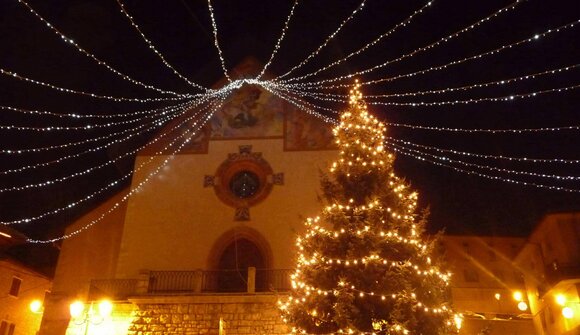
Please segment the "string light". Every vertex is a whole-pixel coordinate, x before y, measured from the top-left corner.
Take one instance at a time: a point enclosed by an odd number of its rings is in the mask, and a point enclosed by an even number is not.
[[[140,171],[145,166],[153,161],[157,156],[153,155],[146,161],[144,161],[129,172],[117,179],[109,183],[105,186],[77,200],[71,202],[66,205],[34,216],[8,221],[0,221],[0,224],[7,225],[26,223],[30,223],[59,213],[70,209],[95,197],[109,189],[119,184],[123,181],[129,178],[136,172]],[[77,233],[62,236],[64,237],[51,240],[27,240],[31,243],[47,243],[56,241],[73,236],[79,233],[81,231],[75,232]],[[176,143],[175,142],[181,137],[178,137],[161,150],[157,151],[160,155]],[[118,205],[112,208],[111,208],[97,220],[93,224],[99,221],[114,210]],[[157,142],[162,137],[160,136],[153,139],[149,144],[150,145]],[[133,188],[132,190],[133,194],[136,188]],[[176,150],[172,153],[174,154],[179,150]],[[88,229],[87,225],[83,230]],[[162,168],[154,170],[158,171]]]
[[[478,129],[453,128],[445,127],[439,127],[416,125],[405,124],[395,123],[390,123],[386,122],[385,124],[391,127],[397,127],[408,128],[416,130],[425,130],[443,132],[475,133],[487,133],[496,134],[500,133],[507,134],[518,134],[532,132],[530,133],[543,132],[568,131],[575,131],[580,130],[580,126],[547,127],[539,128],[506,129],[486,129],[482,128]]]
[[[355,15],[363,9],[366,2],[366,0],[363,0],[355,10],[345,19],[341,23],[337,29],[327,37],[325,41],[314,51],[304,59],[304,60],[284,74],[275,78],[281,79],[289,75],[296,70],[300,68],[306,64],[320,52],[335,36],[339,33],[346,23],[350,21]]]
[[[444,69],[456,65],[464,63],[471,60],[480,59],[490,55],[494,55],[506,50],[526,43],[530,43],[538,40],[539,38],[548,36],[556,32],[574,27],[580,20],[575,21],[556,28],[550,29],[539,34],[536,34],[526,39],[515,42],[511,44],[504,45],[498,48],[482,53],[476,55],[453,61],[443,65],[435,66],[425,69],[409,73],[386,78],[367,81],[362,83],[364,85],[368,85],[386,82],[391,82],[402,78],[406,78]],[[347,87],[344,85],[335,85],[333,86],[326,86],[325,88]]]
[[[580,83],[576,85],[543,90],[527,93],[519,94],[515,94],[499,97],[493,97],[475,98],[464,100],[443,101],[433,102],[407,102],[403,103],[395,102],[380,102],[376,101],[368,103],[372,105],[397,106],[412,106],[416,107],[421,106],[437,106],[450,105],[465,104],[487,102],[499,102],[512,101],[517,99],[521,99],[535,97],[543,94],[564,92],[576,89],[580,87]]]
[[[4,188],[0,188],[0,193],[15,191],[19,191],[37,188],[54,185],[73,178],[83,176],[94,172],[115,163],[120,160],[126,157],[130,156],[139,152],[149,146],[151,145],[148,142],[147,144],[140,146],[135,149],[126,152],[120,155],[113,159],[108,160],[107,162],[88,168],[82,171],[72,173],[66,176],[60,177],[37,183],[24,185],[25,186],[16,186]],[[179,126],[183,125],[193,117],[191,117],[184,120],[172,129],[172,131],[178,129]],[[169,133],[164,133],[155,138],[155,142],[161,138],[162,138]]]
[[[111,146],[117,144],[121,144],[134,137],[160,127],[180,114],[181,113],[164,116],[166,117],[148,123],[130,130],[135,130],[125,137],[119,138],[107,142],[106,144],[87,149],[81,152],[64,156],[48,161],[25,166],[19,168],[0,171],[0,175],[4,175],[21,172],[54,165],[65,161],[71,159],[77,158],[90,153],[98,152]],[[179,107],[174,110],[179,110]]]
[[[31,7],[28,3],[23,0],[16,0],[20,3],[27,7],[30,12],[37,18],[41,21],[51,30],[56,34],[65,42],[69,45],[72,45],[77,50],[83,54],[91,59],[99,65],[102,66],[111,72],[127,81],[128,81],[136,85],[162,93],[167,94],[183,97],[187,97],[186,94],[179,93],[167,90],[160,89],[152,85],[149,85],[137,80],[130,77],[122,73],[103,61],[98,58],[93,54],[87,51],[80,46],[73,40],[69,38],[61,32]]]
[[[395,148],[408,150],[408,151],[434,158],[438,160],[447,162],[452,163],[456,163],[465,166],[478,168],[493,171],[501,172],[509,174],[532,176],[536,177],[553,179],[562,180],[580,180],[580,177],[576,176],[557,175],[514,170],[472,163],[466,162],[432,154],[417,150],[413,149],[407,148],[403,146],[390,142],[389,145]]]
[[[432,94],[437,94],[461,91],[465,91],[476,88],[483,88],[491,86],[497,86],[530,79],[534,79],[541,76],[555,74],[572,70],[577,68],[580,64],[574,64],[566,67],[538,72],[539,73],[528,74],[518,77],[482,83],[474,84],[458,87],[413,92],[401,93],[395,93],[375,95],[367,95],[368,98],[378,98],[395,97],[418,96]]]
[[[191,100],[178,104],[159,108],[137,111],[132,111],[127,113],[115,114],[96,114],[56,113],[47,111],[37,110],[31,110],[20,108],[8,106],[0,106],[0,109],[24,114],[37,115],[48,116],[52,116],[61,118],[82,119],[86,118],[109,119],[114,118],[137,117],[141,115],[153,114],[161,111],[162,112],[169,108],[180,106],[184,106],[188,104]]]
[[[188,94],[178,97],[156,98],[137,98],[119,97],[103,95],[77,90],[75,90],[58,86],[48,83],[26,77],[11,71],[0,68],[0,73],[13,78],[30,83],[49,88],[53,89],[60,92],[75,94],[100,99],[105,99],[117,102],[139,102],[143,103],[148,102],[171,101],[188,99],[194,96]]]
[[[289,23],[294,13],[294,11],[299,2],[298,0],[295,0],[294,3],[286,20],[280,36],[277,41],[273,51],[269,59],[256,79],[260,80],[265,73],[267,69],[271,64],[279,49],[282,42],[284,38],[289,25]]]
[[[421,13],[434,2],[430,1],[403,21],[399,23],[389,30],[371,42],[368,43],[364,46],[356,51],[351,53],[345,57],[330,64],[309,74],[298,77],[291,78],[286,80],[282,80],[282,82],[287,81],[289,82],[301,80],[315,75],[330,68],[340,64],[352,57],[357,55],[365,51],[370,47],[375,45],[385,38],[389,36],[395,32],[398,28],[403,27],[410,23],[415,16]],[[281,79],[285,77],[291,73],[296,68],[294,68],[288,72],[281,76],[277,77],[277,79]]]
[[[225,77],[226,77],[229,82],[233,82],[229,75],[227,70],[226,67],[221,48],[220,48],[218,40],[218,36],[217,27],[214,16],[214,12],[213,7],[211,3],[211,0],[208,0],[208,7],[210,15],[212,25],[214,40],[214,44],[218,52],[218,54],[223,72]]]
[[[163,63],[166,67],[170,69],[174,74],[194,88],[200,89],[204,91],[208,91],[208,88],[202,86],[189,80],[189,79],[184,76],[171,65],[167,61],[163,55],[158,50],[151,41],[147,38],[139,27],[134,20],[132,16],[128,13],[123,4],[120,0],[116,0],[121,9],[121,13],[123,13],[125,17],[127,17],[130,22],[132,27],[138,32],[141,37],[146,43],[148,45],[149,49],[153,51]]]
[[[197,132],[209,119],[214,114],[215,108],[205,115],[203,122],[201,122],[197,128],[195,128],[191,135],[184,140],[171,155],[170,155],[155,169],[151,172],[138,184],[133,188],[109,209],[98,217],[87,224],[69,233],[56,238],[40,240],[41,239],[27,239],[27,243],[33,243],[40,244],[51,243],[73,237],[90,228],[101,221],[119,207],[122,203],[127,202],[132,195],[139,191],[142,187],[148,183],[150,179],[157,175],[170,161],[174,159],[176,153],[189,143],[190,140],[194,137]],[[164,150],[173,145],[177,139],[164,148]],[[152,156],[149,161],[151,161],[156,156]],[[164,151],[162,150],[157,153],[160,154]]]
[[[402,140],[391,137],[387,137],[387,140],[393,142],[402,143],[406,145],[429,150],[432,150],[443,153],[450,153],[458,155],[481,158],[500,160],[517,161],[533,163],[554,163],[575,164],[580,163],[580,159],[560,159],[556,158],[550,159],[530,158],[522,157],[513,157],[498,155],[493,155],[479,154],[468,152],[459,151],[450,149],[444,149],[436,147],[423,145],[418,144],[407,141]]]
[[[464,33],[469,31],[488,21],[497,17],[503,13],[515,8],[517,5],[526,0],[517,0],[510,5],[509,5],[480,20],[475,23],[460,30],[452,34],[438,40],[424,47],[419,48],[409,53],[375,66],[371,68],[336,78],[333,78],[305,84],[309,85],[318,85],[328,83],[360,76],[391,64],[413,56],[417,54],[445,43],[452,39],[457,37]]]
[[[402,149],[393,148],[394,151],[403,155],[414,158],[418,160],[430,163],[439,166],[449,168],[455,171],[471,175],[473,175],[492,180],[515,184],[517,185],[530,186],[538,188],[575,193],[580,193],[580,189],[573,189],[564,187],[548,185],[518,180],[491,175],[486,174],[476,171],[465,169],[431,160],[422,156],[409,153]]]

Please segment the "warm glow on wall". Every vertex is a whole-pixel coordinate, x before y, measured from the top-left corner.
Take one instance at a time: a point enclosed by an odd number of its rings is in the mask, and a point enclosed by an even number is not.
[[[565,296],[562,294],[558,294],[555,296],[555,300],[558,305],[563,306],[564,306],[567,301],[566,296]]]
[[[514,300],[518,301],[522,301],[523,297],[522,292],[520,291],[515,291],[514,293],[513,291],[513,296]]]

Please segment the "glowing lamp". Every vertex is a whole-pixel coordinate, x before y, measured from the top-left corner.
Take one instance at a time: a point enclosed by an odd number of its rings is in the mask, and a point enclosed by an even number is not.
[[[72,318],[80,318],[84,310],[84,304],[80,301],[74,301],[70,306],[70,314]]]
[[[499,293],[495,293],[494,297],[495,297],[496,300],[500,300],[501,296],[501,294]]]
[[[526,311],[528,308],[528,306],[526,302],[522,301],[520,301],[517,306],[520,311]]]
[[[570,319],[574,317],[574,311],[569,307],[564,307],[562,310],[562,314],[566,319]]]
[[[102,317],[106,317],[110,316],[112,312],[113,306],[111,302],[107,300],[104,300],[99,303],[99,313]]]
[[[462,325],[463,319],[460,315],[455,315],[454,318],[455,325],[457,329],[461,329]]]
[[[29,306],[30,310],[34,313],[38,313],[41,311],[42,307],[42,302],[39,300],[33,300],[30,304]]]
[[[523,297],[522,293],[519,291],[515,291],[514,290],[513,295],[514,300],[518,301],[522,301]]]
[[[565,296],[562,294],[558,294],[555,296],[555,300],[558,305],[563,306],[564,306],[567,300]]]

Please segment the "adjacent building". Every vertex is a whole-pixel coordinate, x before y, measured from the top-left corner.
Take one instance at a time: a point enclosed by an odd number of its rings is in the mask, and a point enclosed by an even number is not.
[[[21,335],[36,334],[39,329],[42,316],[42,307],[32,312],[29,305],[35,300],[41,305],[45,295],[51,288],[51,279],[28,265],[26,265],[11,256],[6,251],[11,247],[22,242],[23,236],[14,230],[5,227],[0,230],[0,335]]]
[[[516,258],[518,266],[522,269],[525,276],[526,291],[529,299],[535,327],[539,335],[554,335],[558,334],[575,335],[580,334],[580,212],[574,213],[557,213],[546,215],[532,232],[523,249]]]

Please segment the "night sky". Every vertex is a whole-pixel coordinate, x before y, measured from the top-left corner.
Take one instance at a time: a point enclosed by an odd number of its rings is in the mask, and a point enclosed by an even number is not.
[[[541,189],[468,175],[399,154],[396,164],[396,172],[410,181],[419,192],[422,206],[431,208],[430,231],[444,229],[451,234],[526,235],[546,212],[580,210],[580,193]],[[73,89],[108,95],[138,97],[159,97],[158,93],[128,83],[97,65],[58,37],[16,0],[0,0],[0,68],[34,79]],[[132,28],[114,0],[29,0],[30,6],[67,36],[118,70],[146,83],[183,93],[198,93],[168,70]],[[580,125],[580,106],[578,89],[505,102],[436,106],[372,106],[371,111],[387,122],[438,127],[473,129],[513,129],[574,126]],[[456,87],[517,77],[580,63],[579,25],[493,55],[427,74],[363,87],[365,94],[391,94]],[[145,34],[176,69],[197,83],[209,87],[223,76],[215,47],[207,2],[187,0],[150,1],[126,0],[125,7]],[[518,4],[515,8],[448,42],[357,78],[363,81],[396,76],[443,64],[498,48],[580,19],[576,1],[549,1],[529,0]],[[512,1],[489,0],[481,1],[437,0],[413,21],[362,54],[313,78],[319,80],[357,72],[399,57],[451,34],[509,5]],[[440,132],[396,127],[389,127],[388,136],[419,144],[480,154],[535,158],[579,159],[580,130],[508,134]],[[268,60],[294,1],[213,0],[219,39],[226,65],[230,69],[250,55],[264,63]],[[361,1],[303,0],[297,6],[286,36],[269,71],[275,75],[284,73],[314,51],[358,5]],[[304,75],[351,53],[390,29],[424,5],[426,1],[395,0],[367,0],[364,8],[308,65],[293,74]],[[37,215],[61,206],[100,188],[128,171],[131,158],[93,173],[41,189],[0,193],[0,220],[7,221]],[[125,113],[160,106],[156,103],[111,102],[58,92],[0,74],[0,105],[58,113],[103,114]],[[580,84],[580,67],[562,74],[550,75],[506,85],[442,94],[384,99],[389,102],[447,101],[487,97],[500,97]],[[112,153],[102,150],[49,168],[0,176],[1,188],[25,185],[63,176],[106,162]],[[45,133],[0,129],[0,150],[55,145],[101,136],[107,132],[102,130]],[[123,186],[126,182],[90,202],[31,224],[16,226],[34,238],[58,236],[63,227]],[[580,176],[580,164],[519,163],[502,160],[477,160],[455,155],[455,159],[507,169],[554,175]],[[84,122],[28,115],[0,110],[0,125],[37,126],[80,125]],[[29,164],[54,160],[75,150],[12,155],[0,153],[0,170],[15,169]],[[508,174],[496,171],[477,170],[489,175],[566,188],[580,191],[580,182]],[[130,143],[134,147],[148,140],[154,133],[149,133]],[[344,94],[346,89],[326,92]],[[457,166],[468,171],[476,168]],[[117,132],[128,126],[116,126]]]

